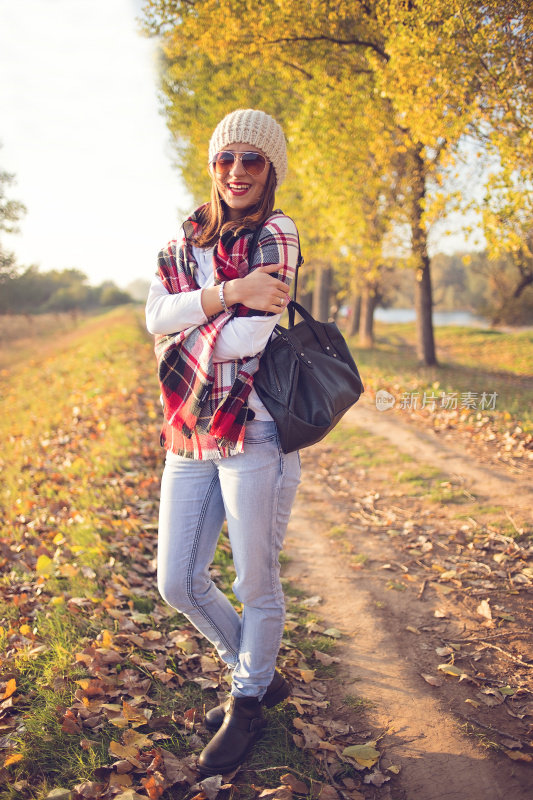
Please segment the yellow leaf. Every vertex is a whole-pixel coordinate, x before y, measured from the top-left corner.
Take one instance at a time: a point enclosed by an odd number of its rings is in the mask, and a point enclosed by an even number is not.
[[[113,740],[109,745],[109,750],[110,754],[118,757],[127,759],[129,758],[133,758],[137,759],[139,755],[139,751],[136,746],[130,745],[125,746]]]
[[[111,773],[109,780],[109,787],[117,786],[121,786],[130,787],[132,784],[132,778],[130,774],[124,773],[123,774]]]
[[[16,690],[16,680],[13,678],[7,682],[4,693],[0,699],[3,700],[8,698],[13,695]]]
[[[52,540],[54,544],[58,545],[66,541],[65,537],[61,533],[57,533]]]
[[[70,577],[74,577],[79,574],[79,568],[69,563],[65,563],[60,565],[58,569],[61,576],[69,578]]]
[[[366,743],[368,744],[350,746],[344,749],[342,755],[353,759],[361,765],[365,767],[371,767],[378,761],[380,753],[371,743]]]
[[[24,636],[29,636],[27,635],[31,634],[31,629],[29,625],[25,624],[22,624],[19,629],[20,633]]]
[[[151,641],[155,641],[161,639],[163,634],[159,631],[153,630],[149,630],[142,633],[142,636],[147,639]]]
[[[10,765],[18,762],[22,760],[23,759],[23,755],[19,753],[18,754],[14,754],[8,757],[7,758],[4,762],[4,767],[6,767]]]
[[[53,566],[52,560],[47,556],[43,554],[39,556],[36,565],[36,572],[40,574],[50,574]]]
[[[440,664],[437,669],[447,674],[456,677],[460,677],[466,674],[462,669],[454,665],[450,664]]]
[[[150,718],[151,712],[147,709],[137,708],[130,704],[126,701],[123,701],[122,712],[123,716],[129,720],[136,721],[144,723]]]
[[[200,663],[202,673],[207,672],[218,671],[219,667],[215,660],[207,656],[201,656]]]
[[[124,717],[120,716],[118,717],[114,717],[109,720],[110,723],[119,728],[127,728],[129,725],[129,720]]]
[[[54,605],[57,606],[64,604],[65,600],[66,599],[62,596],[54,596],[56,597],[52,597],[50,602]]]
[[[325,741],[320,741],[318,747],[319,745],[319,749],[335,752],[337,752],[337,747],[333,744],[331,742]]]
[[[101,705],[103,709],[112,713],[115,713],[120,714],[122,710],[122,706],[118,704],[105,703]]]
[[[144,734],[140,732],[129,729],[123,734],[123,738],[124,744],[130,746],[134,746],[140,749],[153,745],[153,741],[149,737]]]
[[[102,642],[103,646],[108,648],[112,646],[112,640],[113,642],[112,634],[107,630],[103,630],[102,633]]]
[[[304,682],[308,684],[309,683],[313,681],[315,676],[315,670],[305,669],[301,669],[300,672],[302,678]]]
[[[191,640],[174,640],[174,645],[185,653],[192,654],[198,648],[195,642]]]

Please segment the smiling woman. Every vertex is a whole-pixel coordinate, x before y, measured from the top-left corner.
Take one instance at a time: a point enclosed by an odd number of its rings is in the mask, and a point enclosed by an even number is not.
[[[260,110],[238,110],[226,116],[215,129],[209,145],[209,168],[212,179],[211,201],[200,207],[184,224],[178,241],[171,242],[159,254],[159,272],[152,283],[147,304],[147,327],[156,337],[156,349],[164,408],[162,442],[168,451],[162,480],[158,546],[158,587],[165,601],[183,613],[213,645],[233,673],[230,699],[206,713],[206,726],[217,732],[199,757],[202,774],[225,774],[238,766],[265,726],[262,707],[274,707],[289,695],[289,685],[275,667],[284,625],[284,601],[280,578],[279,556],[300,476],[299,453],[283,454],[274,421],[254,390],[253,381],[261,354],[281,315],[300,254],[295,222],[274,208],[275,192],[288,170],[283,131],[274,119]],[[232,589],[243,607],[241,616],[211,580],[209,568],[225,517],[237,576]],[[260,231],[253,259],[247,257],[256,230]]]
[[[216,154],[210,166],[213,171],[214,180],[220,196],[228,208],[228,219],[237,220],[247,208],[256,204],[264,193],[266,183],[271,173],[270,166],[266,156],[259,151],[248,151],[245,144],[233,143],[226,149]],[[271,181],[273,189],[276,181]]]

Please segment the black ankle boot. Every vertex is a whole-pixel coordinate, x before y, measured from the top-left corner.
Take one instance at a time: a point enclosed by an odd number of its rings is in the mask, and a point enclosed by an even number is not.
[[[261,701],[261,705],[270,708],[280,703],[290,695],[290,686],[280,673],[276,669],[274,676],[265,693]],[[215,731],[219,729],[224,719],[224,715],[229,707],[229,700],[209,710],[205,716],[205,724],[208,729]]]
[[[231,696],[229,700],[229,707],[225,714],[221,727],[201,753],[198,764],[201,775],[225,774],[237,768],[243,761],[249,749],[261,734],[267,722],[263,717],[261,705],[258,699],[253,697],[240,698]]]

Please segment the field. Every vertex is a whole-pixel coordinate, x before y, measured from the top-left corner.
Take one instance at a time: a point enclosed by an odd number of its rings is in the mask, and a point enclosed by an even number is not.
[[[2,450],[0,628],[2,675],[0,687],[1,798],[73,798],[215,798],[222,782],[199,785],[195,759],[207,740],[202,714],[228,686],[228,676],[209,644],[202,641],[185,619],[160,601],[155,584],[158,493],[164,455],[158,444],[160,413],[152,344],[138,309],[128,307],[95,318],[32,318],[1,327],[4,350],[0,377]],[[464,608],[463,621],[470,631],[483,622],[482,637],[510,654],[494,683],[483,683],[451,648],[441,659],[448,667],[440,676],[452,682],[467,674],[499,704],[527,722],[531,666],[526,640],[516,638],[520,653],[503,637],[519,620],[521,630],[530,627],[531,619],[524,593],[531,584],[531,530],[526,521],[470,498],[436,469],[429,469],[371,432],[345,426],[303,456],[306,477],[293,526],[318,527],[317,535],[357,579],[379,582],[381,617],[372,621],[383,632],[402,602],[408,614],[410,592],[421,590],[424,602],[438,584],[445,587],[439,608],[468,593],[470,583],[438,556],[458,544],[454,531],[476,514],[478,527],[471,536],[463,529],[464,546],[472,545],[481,574],[497,555],[509,576],[494,584],[495,601],[475,625]],[[323,800],[410,797],[409,768],[389,759],[388,730],[376,731],[375,700],[347,686],[341,667],[349,636],[326,620],[331,612],[312,596],[313,564],[303,580],[304,553],[289,542],[286,558],[287,627],[278,663],[293,685],[292,701],[269,713],[270,727],[242,770],[228,777],[221,797],[290,799],[294,794]],[[531,440],[532,335],[446,329],[438,331],[442,368],[420,370],[415,364],[410,326],[379,327],[376,350],[355,352],[370,397],[381,387],[399,396],[411,392],[497,392],[498,400],[494,410],[405,409],[406,420],[421,428],[443,428],[483,449],[490,434],[491,455],[502,467],[525,475]],[[512,764],[515,779],[528,791],[526,769],[533,760],[531,740],[508,715],[516,730],[478,716],[480,729],[467,720],[471,737],[481,731],[503,777]],[[218,585],[231,596],[232,567],[228,541],[223,533],[213,570]],[[422,542],[417,526],[423,514],[441,519]],[[486,552],[479,542],[494,541],[494,536],[507,538]],[[388,566],[378,544],[383,533],[387,538]],[[379,533],[370,545],[363,524]],[[495,729],[504,728],[507,744],[497,739]],[[397,536],[402,525],[408,538]]]

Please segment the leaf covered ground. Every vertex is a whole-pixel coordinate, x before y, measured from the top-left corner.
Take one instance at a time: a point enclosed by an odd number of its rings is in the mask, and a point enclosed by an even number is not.
[[[236,775],[199,780],[195,758],[209,739],[202,717],[227,691],[229,677],[210,647],[187,622],[159,599],[155,580],[158,493],[164,455],[158,446],[159,410],[153,353],[139,314],[129,308],[75,325],[71,333],[9,365],[2,374],[2,454],[0,628],[2,654],[0,692],[0,773],[3,798],[107,799],[268,797],[283,800],[305,796],[330,800],[380,797],[380,784],[400,781],[395,763],[382,766],[383,742],[365,719],[365,702],[344,695],[336,682],[342,633],[324,624],[317,613],[318,598],[308,596],[298,582],[286,582],[289,612],[279,665],[294,686],[290,702],[270,712],[268,732]],[[303,464],[329,498],[321,507],[325,529],[346,555],[348,570],[382,576],[384,593],[437,598],[433,623],[405,620],[405,635],[440,648],[430,658],[425,650],[421,679],[440,692],[452,688],[463,703],[469,725],[474,711],[479,728],[507,758],[530,762],[533,716],[527,594],[532,582],[530,533],[520,519],[504,529],[491,509],[462,508],[462,490],[405,462],[393,496],[384,464],[391,456],[369,458],[358,434],[338,431],[325,444],[306,453]],[[214,567],[215,579],[234,602],[229,544],[222,535]],[[384,564],[379,553],[356,542],[358,528],[386,539],[393,555]],[[467,515],[450,526],[445,504]],[[341,712],[330,703],[334,686],[343,701]],[[354,486],[354,463],[362,480]]]
[[[216,704],[228,689],[228,675],[208,643],[203,642],[186,620],[159,600],[155,582],[158,491],[163,459],[158,443],[159,414],[153,355],[138,314],[130,309],[85,322],[59,344],[3,372],[2,534],[0,539],[2,676],[0,686],[0,772],[4,797],[88,798],[186,796],[214,798],[222,790],[240,796],[337,798],[323,754],[334,750],[343,762],[351,798],[357,799],[357,760],[347,748],[353,745],[350,725],[327,718],[327,690],[320,677],[331,673],[337,630],[324,630],[307,608],[291,603],[279,664],[293,684],[292,702],[272,713],[269,731],[238,775],[200,781],[195,759],[209,738],[203,723],[204,710]],[[231,594],[232,571],[228,540],[222,536],[213,571],[221,588]]]

